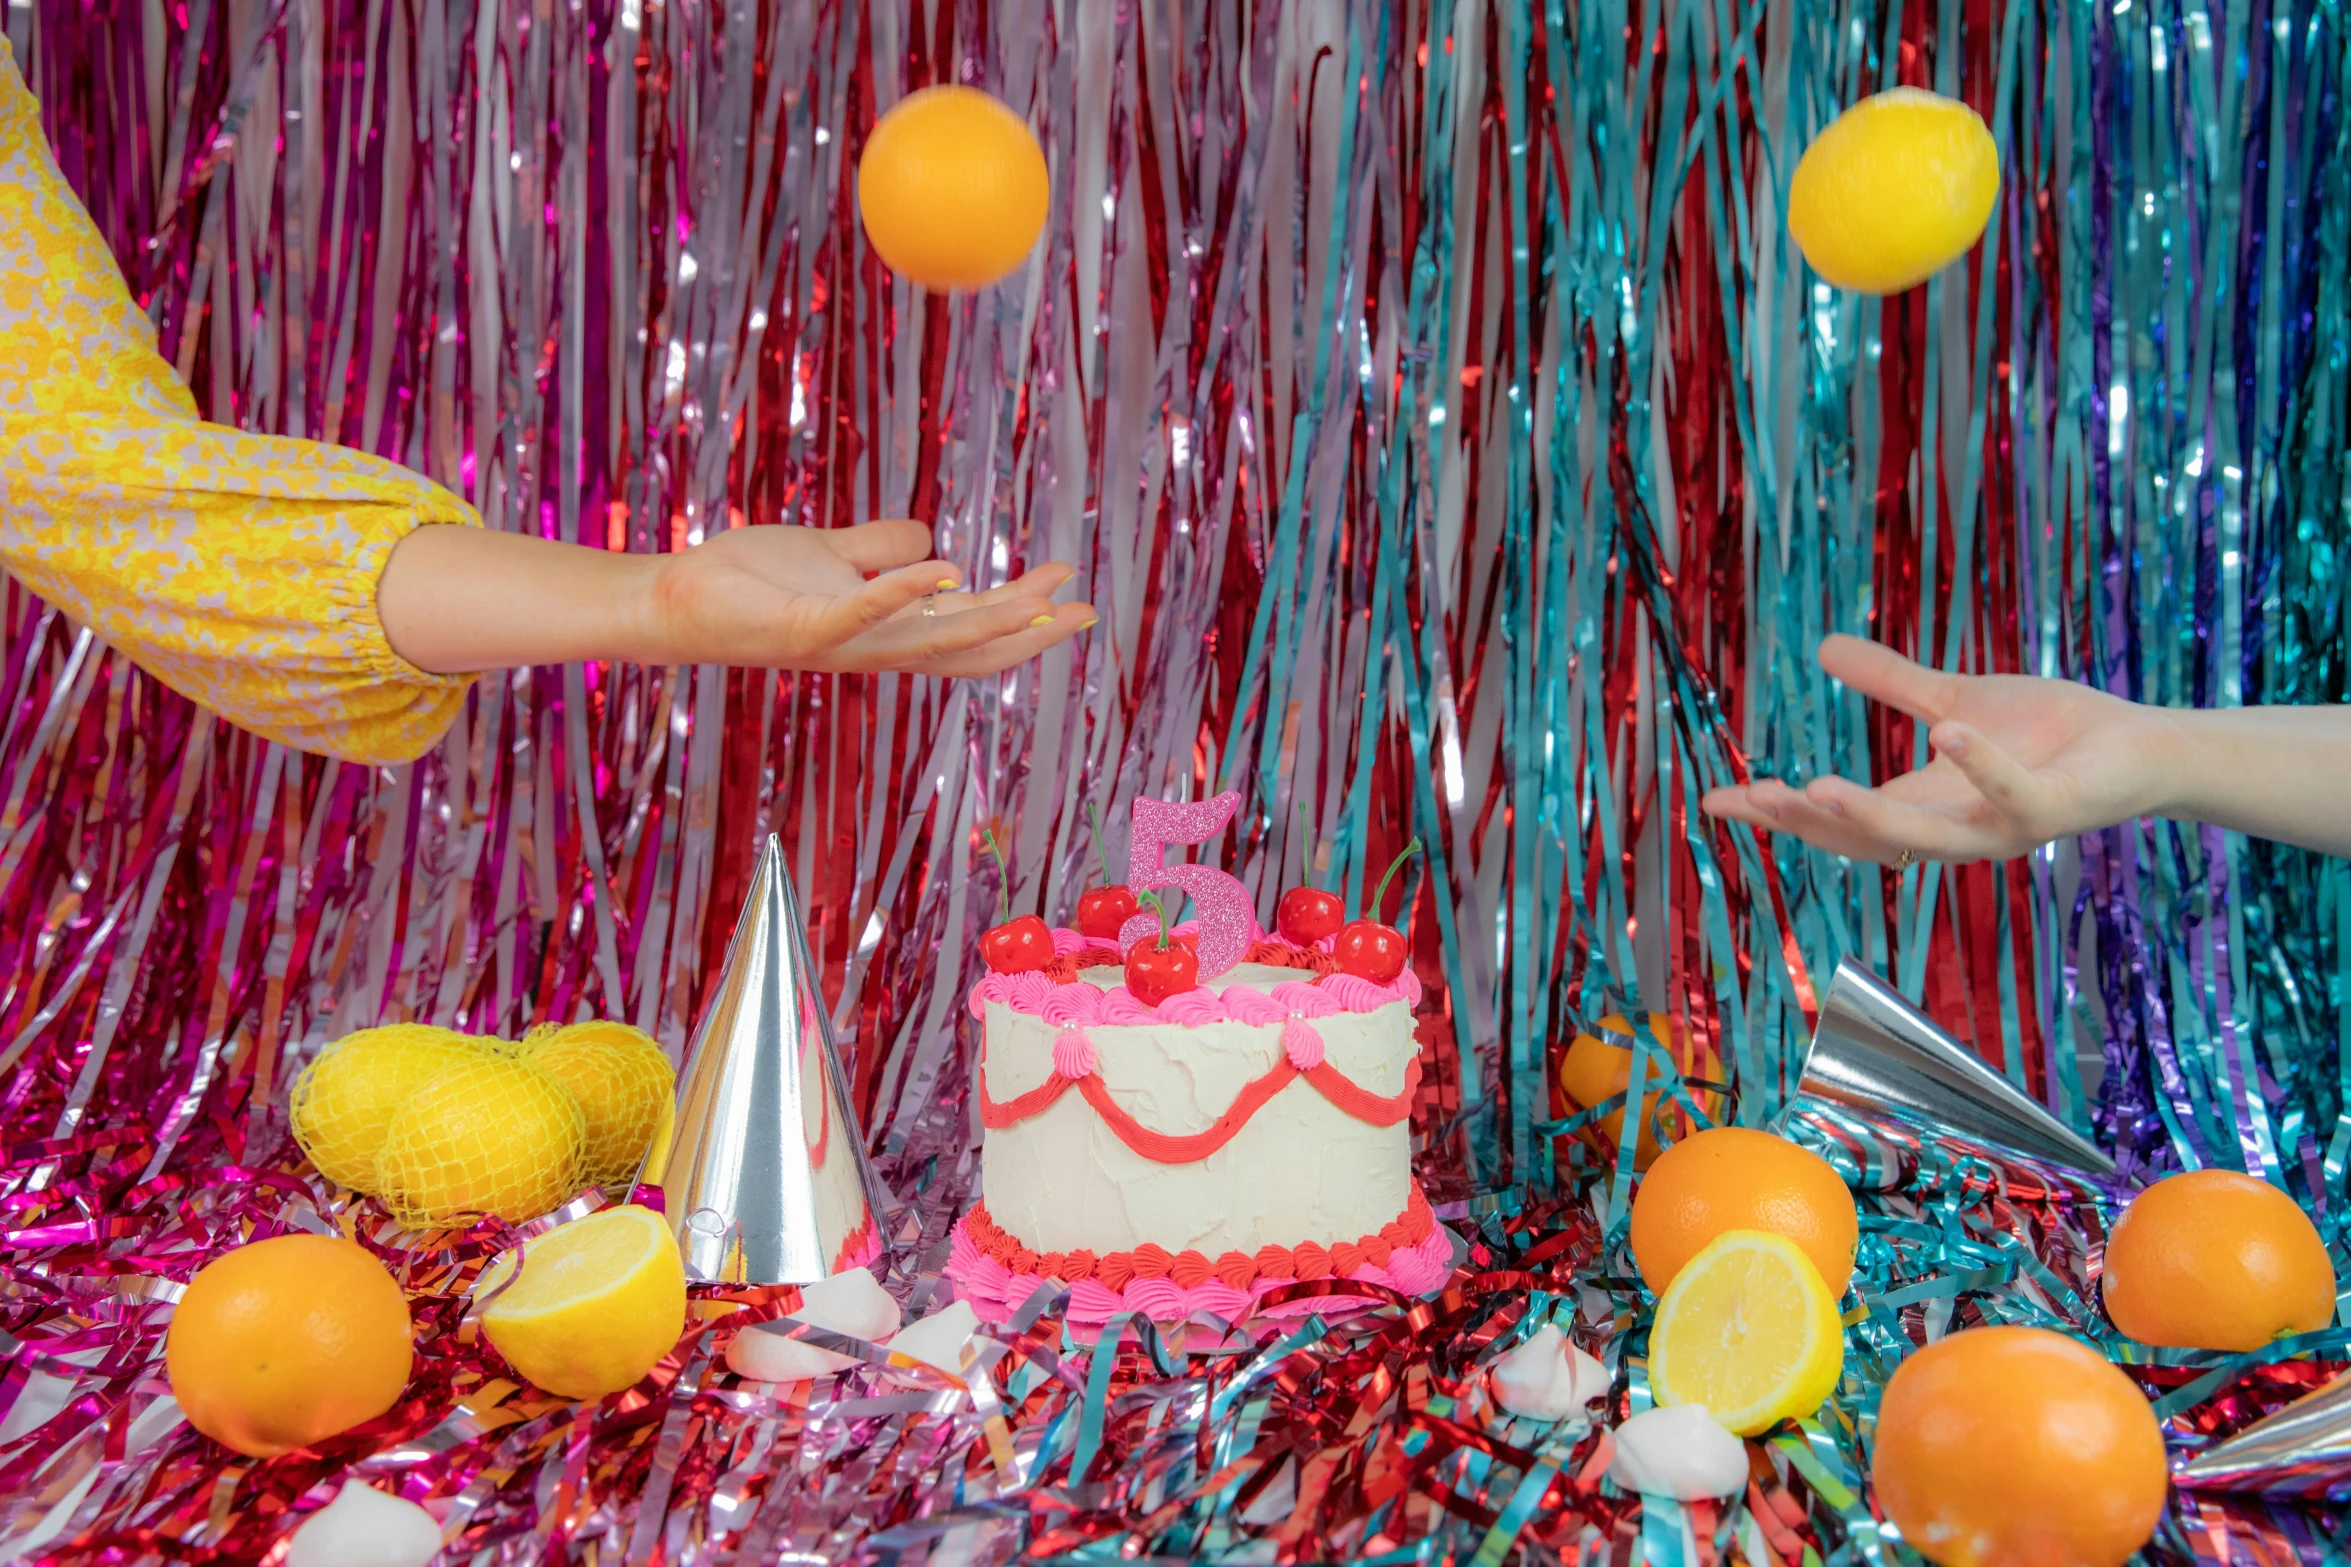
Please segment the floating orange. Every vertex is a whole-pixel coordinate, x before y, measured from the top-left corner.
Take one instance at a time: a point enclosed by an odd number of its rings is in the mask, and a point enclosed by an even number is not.
[[[1634,1058],[1632,1025],[1620,1014],[1601,1018],[1594,1032],[1578,1033],[1563,1057],[1559,1071],[1561,1089],[1572,1114],[1629,1091]],[[1678,1141],[1695,1129],[1687,1111],[1669,1098],[1660,1113],[1657,1093],[1645,1092],[1636,1120],[1640,1132],[1635,1151],[1635,1170],[1646,1170],[1661,1153],[1656,1124],[1661,1113],[1671,1136]],[[1720,1078],[1720,1059],[1664,1014],[1652,1013],[1649,1020],[1655,1038],[1668,1043],[1678,1069],[1686,1076]],[[1586,1141],[1612,1163],[1621,1144],[1624,1112],[1621,1108],[1604,1115],[1585,1130]],[[1693,1096],[1710,1115],[1717,1112],[1718,1096],[1702,1091]]]
[[[935,291],[988,287],[1019,267],[1033,250],[1049,206],[1049,175],[1042,150],[1026,122],[993,97],[968,87],[945,86],[914,93],[881,117],[869,137],[857,173],[857,196],[865,230],[877,253],[892,269]]]
[[[308,1446],[381,1415],[398,1399],[411,1371],[410,1319],[404,1294],[379,1262],[355,1242],[303,1233],[259,1241],[228,1252],[198,1271],[174,1311],[166,1341],[166,1367],[173,1394],[195,1429],[240,1453],[263,1458]]]
[[[2276,1337],[2325,1327],[2336,1313],[2336,1279],[2327,1250],[2312,1222],[2290,1196],[2276,1187],[2234,1171],[2206,1170],[2173,1175],[2145,1189],[2131,1202],[2107,1242],[2102,1288],[2104,1304],[2117,1329],[2137,1341],[2158,1346],[2237,1351],[2256,1350]]]
[[[2147,1541],[2161,1515],[2168,1483],[2164,1444],[2156,1418],[2137,1386],[2095,1351],[2063,1335],[2031,1327],[1997,1326],[1958,1332],[1911,1355],[1887,1382],[1880,1403],[1870,1467],[1877,1500],[1913,1547],[1942,1567],[2120,1567]]]
[[[1759,1230],[1787,1237],[1806,1253],[1835,1297],[1841,1298],[1851,1279],[1858,1239],[1858,1217],[1852,1195],[1832,1166],[1814,1153],[1774,1134],[1744,1128],[1726,1127],[1701,1131],[1667,1149],[1640,1180],[1631,1209],[1628,1238],[1642,1277],[1652,1290],[1662,1293],[1682,1267],[1710,1242],[1730,1230]]]

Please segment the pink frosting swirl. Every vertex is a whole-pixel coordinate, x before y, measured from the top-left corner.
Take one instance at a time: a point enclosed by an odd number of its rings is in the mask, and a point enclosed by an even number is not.
[[[1087,982],[1080,981],[1055,988],[1038,1010],[1038,1015],[1047,1023],[1060,1028],[1101,1022],[1104,992]]]
[[[1010,995],[1007,1004],[1016,1010],[1033,1014],[1039,1012],[1058,986],[1041,970],[1031,970],[1006,976]]]
[[[1247,986],[1234,985],[1226,988],[1221,997],[1226,1014],[1233,1020],[1250,1026],[1273,1026],[1281,1024],[1290,1017],[1290,1009],[1272,997]]]
[[[1012,999],[1007,976],[990,971],[974,986],[968,998],[968,1009],[974,1018],[984,1020],[986,1004],[990,1001],[1011,1005]]]
[[[1324,1040],[1311,1024],[1301,1019],[1292,1019],[1284,1023],[1280,1038],[1285,1053],[1292,1066],[1303,1074],[1322,1064],[1325,1054]]]
[[[1097,1055],[1095,1047],[1083,1028],[1073,1024],[1063,1028],[1057,1036],[1052,1052],[1055,1072],[1064,1078],[1076,1081],[1092,1076],[1097,1068]]]
[[[1084,936],[1073,929],[1054,927],[1050,933],[1053,951],[1058,956],[1071,955],[1102,943]]]
[[[1370,1011],[1372,1007],[1350,1007],[1345,1004],[1344,993],[1325,988],[1344,976],[1333,975],[1321,985],[1292,981],[1275,985],[1271,998],[1283,1008],[1285,1017],[1292,1014],[1307,1018],[1330,1016],[1349,1010]]]
[[[1215,994],[1203,988],[1170,996],[1157,1008],[1159,1019],[1191,1027],[1200,1027],[1226,1020],[1228,1014],[1225,1007]]]
[[[1106,1025],[1143,1026],[1160,1021],[1159,1013],[1145,1005],[1122,985],[1107,991],[1102,999],[1100,1022]]]
[[[1341,972],[1325,977],[1318,989],[1336,1011],[1368,1012],[1389,1001],[1399,999],[1398,993],[1390,987],[1381,985],[1357,975]]]

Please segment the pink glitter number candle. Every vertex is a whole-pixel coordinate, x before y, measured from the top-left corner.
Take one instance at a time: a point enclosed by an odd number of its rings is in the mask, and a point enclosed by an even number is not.
[[[1142,799],[1133,801],[1129,885],[1138,890],[1175,887],[1190,896],[1199,924],[1198,973],[1204,979],[1234,968],[1248,950],[1256,931],[1253,904],[1245,887],[1233,876],[1203,864],[1166,865],[1165,852],[1170,844],[1202,845],[1224,829],[1241,803],[1238,792],[1227,792],[1200,803],[1181,803]],[[1125,923],[1118,934],[1121,950],[1158,933],[1159,923],[1155,915],[1143,912]]]

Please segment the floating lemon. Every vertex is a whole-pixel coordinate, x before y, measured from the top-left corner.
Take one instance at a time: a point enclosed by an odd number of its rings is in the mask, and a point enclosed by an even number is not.
[[[1682,1268],[1659,1302],[1650,1340],[1650,1381],[1659,1405],[1701,1404],[1725,1428],[1744,1437],[1759,1434],[1786,1418],[1813,1413],[1836,1385],[1842,1369],[1843,1339],[1835,1299],[1808,1256],[1786,1237],[1755,1230],[1732,1230],[1716,1238]]]
[[[417,1228],[445,1225],[489,1214],[515,1223],[546,1213],[574,1194],[584,1138],[584,1119],[578,1105],[555,1079],[528,1061],[485,1055],[443,1073],[409,1095],[392,1118],[378,1162],[378,1196],[402,1223]]]
[[[512,1366],[538,1388],[570,1398],[598,1398],[634,1385],[673,1347],[684,1328],[686,1297],[682,1260],[663,1218],[644,1207],[623,1205],[560,1226],[521,1247],[521,1275],[490,1299],[513,1271],[516,1252],[502,1254],[484,1273],[476,1295],[490,1300],[480,1319],[486,1335]]]
[[[998,100],[974,89],[949,85],[911,94],[875,123],[858,169],[858,202],[867,235],[882,259],[894,270],[933,290],[974,289],[991,285],[1020,266],[1034,247],[1048,209],[1050,188],[1044,154],[1027,124]]]
[[[404,1022],[359,1031],[330,1044],[297,1077],[290,1098],[291,1129],[298,1144],[320,1172],[344,1187],[367,1193],[375,1192],[377,1159],[389,1125],[400,1105],[423,1084],[451,1069],[484,1058],[488,1043],[447,1029]]]
[[[657,1142],[664,1141],[674,1110],[674,1071],[656,1040],[618,1022],[592,1021],[535,1030],[522,1042],[520,1056],[559,1082],[580,1106],[586,1127],[580,1183],[614,1190],[632,1182]]]
[[[1829,125],[1805,150],[1792,177],[1787,218],[1789,231],[1814,269],[1832,285],[1885,295],[1912,287],[1955,260],[1979,240],[1994,206],[2000,179],[1998,148],[1983,120],[1964,103],[1919,89],[1899,88],[1862,100]]]
[[[166,1366],[173,1395],[195,1428],[241,1454],[262,1458],[312,1444],[383,1414],[398,1399],[411,1370],[410,1320],[405,1296],[383,1266],[363,1248],[345,1239],[301,1233],[255,1242],[225,1253],[198,1271],[175,1308],[166,1341]]]

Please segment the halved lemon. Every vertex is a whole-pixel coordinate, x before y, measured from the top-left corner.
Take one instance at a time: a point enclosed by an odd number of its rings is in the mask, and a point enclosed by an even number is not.
[[[1715,1238],[1682,1268],[1659,1302],[1650,1339],[1650,1384],[1658,1405],[1700,1404],[1723,1426],[1741,1436],[1758,1435],[1784,1419],[1814,1412],[1838,1383],[1843,1364],[1843,1333],[1835,1298],[1806,1254],[1785,1237],[1757,1230],[1730,1230]]]
[[[600,1397],[633,1386],[673,1347],[685,1327],[685,1271],[674,1239],[661,1215],[640,1206],[620,1206],[564,1224],[521,1246],[521,1274],[489,1303],[480,1320],[486,1335],[512,1366],[539,1389],[570,1398]],[[508,1251],[486,1268],[476,1294],[497,1289],[513,1271],[516,1252]]]

